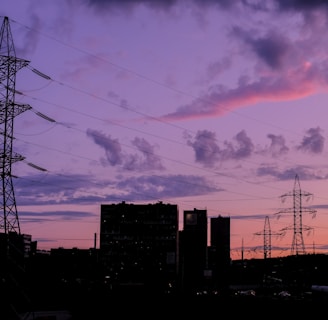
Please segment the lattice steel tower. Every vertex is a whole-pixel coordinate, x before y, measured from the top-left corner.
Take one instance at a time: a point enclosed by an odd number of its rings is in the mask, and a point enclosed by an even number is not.
[[[263,232],[258,232],[254,234],[259,235],[263,235],[264,244],[263,247],[264,255],[264,259],[271,258],[271,253],[272,249],[271,244],[271,236],[274,235],[281,235],[281,233],[272,232],[271,230],[270,221],[268,216],[266,216],[265,219]]]
[[[4,17],[0,32],[0,133],[1,145],[0,161],[1,183],[1,193],[0,204],[2,212],[2,217],[0,214],[0,232],[7,234],[12,232],[20,234],[20,227],[16,204],[12,175],[12,163],[19,161],[24,160],[24,157],[18,154],[13,151],[13,138],[14,118],[23,112],[32,108],[28,105],[15,104],[15,93],[16,73],[22,68],[28,65],[29,61],[17,58],[16,55],[8,17]]]
[[[288,209],[280,211],[280,213],[293,213],[293,237],[291,250],[291,254],[294,255],[306,254],[305,249],[303,235],[302,215],[303,212],[308,212],[312,214],[316,214],[316,210],[302,207],[302,197],[311,197],[312,195],[311,193],[305,192],[301,190],[300,185],[299,178],[297,174],[295,177],[294,188],[292,192],[283,195],[280,197],[284,200],[286,197],[291,196],[293,197],[293,208]]]
[[[264,231],[263,230],[264,241],[264,259],[269,258],[271,258],[271,230],[269,218],[267,215],[265,218]]]

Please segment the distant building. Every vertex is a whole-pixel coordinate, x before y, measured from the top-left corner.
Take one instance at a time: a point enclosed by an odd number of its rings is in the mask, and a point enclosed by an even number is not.
[[[28,258],[31,254],[33,247],[32,236],[27,234],[19,234],[15,232],[9,232],[8,234],[4,233],[0,233],[0,255],[1,261],[10,257],[11,261],[15,261],[15,263],[19,263],[21,265],[25,264],[23,263],[24,258]]]
[[[100,240],[100,252],[104,270],[104,279],[113,292],[156,292],[163,293],[170,290],[176,286],[178,266],[178,207],[174,204],[164,204],[161,202],[153,204],[128,204],[123,202],[118,204],[101,204],[101,211]]]
[[[180,275],[181,283],[180,281],[181,290],[186,294],[194,294],[203,289],[206,273],[208,271],[207,258],[207,211],[195,209],[193,210],[185,210],[183,216],[183,229],[180,233]]]

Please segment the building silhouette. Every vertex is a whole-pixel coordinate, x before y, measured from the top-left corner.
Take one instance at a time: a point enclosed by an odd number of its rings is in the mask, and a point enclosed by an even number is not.
[[[101,211],[100,240],[100,252],[103,265],[104,278],[112,292],[117,294],[121,293],[157,293],[162,294],[176,288],[178,269],[178,205],[158,203],[152,204],[128,204],[123,202],[118,204],[101,204]]]
[[[180,254],[180,290],[185,294],[195,294],[203,290],[205,273],[208,268],[207,259],[207,241],[208,243],[207,234],[207,210],[201,210],[195,209],[193,210],[187,210],[183,212],[183,229],[180,233],[179,242]]]
[[[289,294],[289,301],[300,302],[300,306],[309,306],[311,301],[320,303],[328,301],[328,256],[316,254],[308,255],[294,255],[283,258],[276,258],[241,260],[230,260],[230,217],[219,216],[208,219],[206,210],[188,210],[183,212],[183,228],[178,232],[178,205],[158,203],[152,204],[128,204],[124,202],[116,204],[101,204],[100,239],[100,248],[78,249],[57,248],[46,252],[37,250],[37,242],[32,240],[31,236],[12,234],[11,243],[21,248],[24,270],[16,280],[15,284],[2,282],[0,289],[5,298],[3,312],[7,319],[19,320],[15,316],[18,310],[25,318],[49,310],[60,312],[66,310],[74,314],[75,319],[93,318],[102,319],[117,311],[121,313],[136,309],[142,316],[150,304],[157,307],[157,315],[163,316],[164,311],[169,318],[178,306],[183,313],[187,310],[194,316],[194,307],[203,313],[206,310],[216,311],[218,306],[225,308],[232,303],[238,304],[245,302],[254,306],[264,303],[285,303],[287,296],[279,293]],[[0,235],[0,255],[4,255],[6,240]],[[10,297],[15,297],[15,310],[10,309],[12,300]],[[120,309],[122,304],[127,303],[128,308]],[[210,237],[208,233],[208,221],[210,221]],[[13,265],[10,271],[16,272]]]
[[[224,291],[228,290],[229,286],[231,258],[230,255],[230,217],[225,217],[219,216],[210,218],[210,237],[209,258],[209,265],[212,272],[211,285],[213,290]]]

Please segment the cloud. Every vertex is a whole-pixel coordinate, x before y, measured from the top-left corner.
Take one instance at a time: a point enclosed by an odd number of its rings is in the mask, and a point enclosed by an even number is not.
[[[168,121],[188,120],[213,117],[220,117],[239,108],[266,102],[275,102],[295,100],[303,98],[322,91],[327,91],[327,63],[320,49],[312,49],[322,47],[325,40],[317,36],[322,30],[326,24],[322,26],[311,25],[306,34],[296,30],[293,34],[293,38],[288,38],[282,29],[268,29],[265,34],[260,34],[260,30],[237,26],[232,27],[230,34],[230,39],[239,41],[239,48],[242,53],[239,57],[247,60],[247,72],[244,64],[242,70],[248,74],[240,74],[239,79],[236,79],[234,87],[226,87],[221,84],[209,87],[205,93],[193,96],[193,100],[186,104],[178,106],[175,111],[162,116],[161,120]],[[211,62],[209,66],[216,66],[217,70],[209,74],[212,80],[217,72],[221,72],[223,65],[219,62],[215,63]],[[223,59],[229,59],[228,67],[232,67],[231,57]]]
[[[270,165],[261,165],[256,171],[256,175],[260,177],[263,176],[271,176],[281,181],[294,180],[297,174],[302,180],[324,180],[328,178],[328,174],[324,175],[316,173],[314,168],[311,166],[297,166],[289,168],[282,170],[276,166]]]
[[[125,1],[119,0],[83,0],[87,5],[102,13],[104,13],[106,9],[108,10],[117,11],[121,13],[132,13],[134,9],[140,6],[145,6],[149,8],[157,11],[162,10],[167,11],[179,2],[181,0],[159,0],[155,1],[151,0],[123,0]]]
[[[285,138],[281,135],[268,134],[267,136],[271,141],[271,142],[268,148],[264,149],[261,152],[267,153],[276,158],[288,153],[289,149],[286,145],[286,143]]]
[[[124,169],[135,171],[133,170],[161,170],[165,169],[161,162],[161,158],[154,153],[154,146],[150,145],[144,138],[140,138],[136,137],[131,143],[143,154],[144,159],[142,159],[136,155],[128,155],[124,165]]]
[[[204,165],[208,167],[213,167],[218,159],[219,161],[220,149],[217,144],[216,139],[216,134],[207,130],[197,131],[197,133],[194,141],[188,140],[187,144],[193,148],[195,153],[195,158],[196,162],[202,163]]]
[[[269,31],[265,37],[252,38],[248,32],[242,32],[238,33],[244,35],[244,41],[251,47],[252,51],[256,53],[257,57],[261,60],[266,63],[266,65],[275,70],[277,69],[281,69],[283,66],[288,53],[289,48],[289,44],[287,39],[282,35],[274,31]]]
[[[210,181],[203,177],[194,175],[156,175],[125,178],[120,175],[111,180],[102,180],[93,181],[91,176],[70,174],[57,176],[38,174],[20,178],[15,187],[16,201],[19,206],[74,204],[84,205],[110,202],[133,201],[157,201],[162,199],[192,196],[199,196],[211,193],[223,191],[224,189],[215,187]],[[79,212],[69,211],[57,211],[48,213],[52,216],[57,215],[67,215],[71,217],[78,216]],[[36,214],[31,214],[30,219],[39,219]],[[43,218],[47,215],[40,213]]]
[[[120,143],[119,143],[118,139],[113,139],[108,135],[107,137],[106,135],[95,130],[87,129],[87,136],[91,138],[98,145],[105,150],[106,158],[109,164],[113,166],[119,165],[122,164],[123,160],[123,156]]]
[[[195,153],[195,158],[196,162],[202,163],[203,165],[208,167],[212,167],[220,161],[234,160],[238,160],[250,157],[254,150],[254,146],[252,140],[249,138],[244,130],[241,131],[234,136],[232,142],[228,141],[224,141],[224,145],[223,148],[220,148],[217,143],[216,134],[207,130],[201,130],[197,132],[194,141],[188,140],[187,144],[193,148]]]
[[[223,89],[222,86],[217,86],[218,90],[212,90],[216,87],[212,87],[210,92],[198,98],[194,99],[191,103],[178,107],[176,111],[162,116],[160,119],[166,121],[187,120],[221,116],[238,108],[243,107],[261,102],[269,102],[293,100],[305,97],[313,93],[317,92],[319,83],[321,87],[322,74],[317,73],[310,66],[305,65],[297,70],[291,71],[287,78],[280,75],[274,76],[267,76],[259,77],[259,80],[251,83],[240,82],[238,87],[233,89]]]
[[[318,154],[322,153],[324,149],[325,138],[322,134],[322,130],[318,127],[316,128],[311,128],[307,130],[307,136],[304,137],[301,143],[297,148],[299,150],[304,151],[309,153]]]
[[[235,146],[233,143],[229,142],[225,142],[225,149],[222,153],[225,160],[232,159],[238,160],[250,157],[252,154],[254,150],[254,146],[252,141],[247,135],[244,129],[238,133],[237,134],[234,138]]]
[[[275,0],[272,2],[276,4],[278,9],[284,12],[287,10],[285,9],[297,11],[302,11],[306,12],[307,10],[316,9],[327,9],[328,5],[327,1],[317,0],[312,1],[302,0],[294,0],[290,1],[282,0]]]
[[[119,9],[117,8],[126,9],[132,9],[139,5],[144,5],[150,8],[155,9],[161,9],[166,10],[171,8],[178,4],[182,4],[186,3],[182,0],[132,0],[85,0],[85,4],[98,8],[114,8]],[[190,3],[198,5],[199,7],[214,6],[224,8],[228,8],[233,6],[234,1],[224,0],[191,0]]]
[[[128,193],[126,197],[129,201],[138,200],[157,200],[169,198],[174,198],[192,196],[198,196],[208,194],[214,192],[222,191],[224,189],[218,189],[203,177],[192,175],[176,175],[158,176],[155,175],[151,176],[132,177],[119,182],[118,182],[117,186],[120,190],[124,190]]]
[[[263,223],[266,217],[266,215],[262,214],[255,214],[253,215],[232,215],[230,218],[230,219],[235,220],[263,220]]]
[[[101,160],[101,162],[104,166],[108,165],[115,166],[121,166],[122,169],[130,171],[160,170],[165,169],[161,162],[160,157],[154,153],[155,148],[147,141],[143,138],[136,137],[131,143],[141,154],[131,154],[123,153],[121,145],[118,139],[114,139],[109,135],[107,136],[99,131],[88,129],[87,132],[87,136],[91,138],[98,145],[105,150],[106,158]]]
[[[95,214],[81,211],[74,211],[65,210],[61,211],[45,211],[39,212],[23,211],[19,211],[20,222],[21,220],[25,223],[39,223],[51,221],[66,220],[64,221],[73,220],[79,220],[82,218],[95,217]]]
[[[211,81],[219,76],[232,65],[232,58],[230,57],[224,57],[224,58],[218,61],[212,62],[209,64],[206,71],[207,75],[207,80]]]
[[[18,178],[18,181],[15,181],[15,187],[16,201],[19,206],[34,205],[78,204],[88,204],[102,201],[102,197],[94,191],[92,192],[88,192],[86,186],[88,186],[91,190],[95,185],[100,189],[104,187],[99,180],[97,183],[93,182],[93,177],[81,174],[73,174],[51,175],[47,173],[45,174],[36,174]],[[105,186],[111,186],[108,182]]]
[[[225,9],[234,8],[238,6],[244,6],[260,11],[268,10],[274,8],[284,13],[286,10],[301,11],[305,11],[313,9],[322,9],[327,8],[327,2],[320,0],[313,1],[295,0],[291,1],[281,0],[273,0],[253,3],[252,1],[234,0],[235,1],[227,0],[190,0],[189,2],[201,7],[207,7],[211,6]],[[102,8],[106,7],[129,8],[139,5],[145,5],[151,8],[161,8],[163,9],[172,7],[185,2],[182,0],[125,0],[84,0],[85,3],[90,6]]]

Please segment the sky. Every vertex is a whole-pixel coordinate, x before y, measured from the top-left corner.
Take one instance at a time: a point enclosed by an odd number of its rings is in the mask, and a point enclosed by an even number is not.
[[[17,57],[28,61],[28,65],[16,72],[15,103],[31,105],[31,109],[15,116],[13,150],[24,158],[11,166],[21,233],[30,234],[41,250],[61,247],[87,249],[99,244],[100,204],[127,203],[143,204],[160,202],[178,205],[180,230],[184,210],[207,210],[209,225],[211,217],[223,216],[231,218],[231,259],[262,258],[268,241],[271,257],[290,255],[295,233],[294,220],[295,186],[299,183],[298,198],[300,234],[307,253],[328,253],[328,200],[327,129],[328,38],[326,34],[328,19],[328,5],[326,1],[269,0],[169,0],[116,0],[34,1],[12,0],[1,3],[0,18],[8,17]]]

